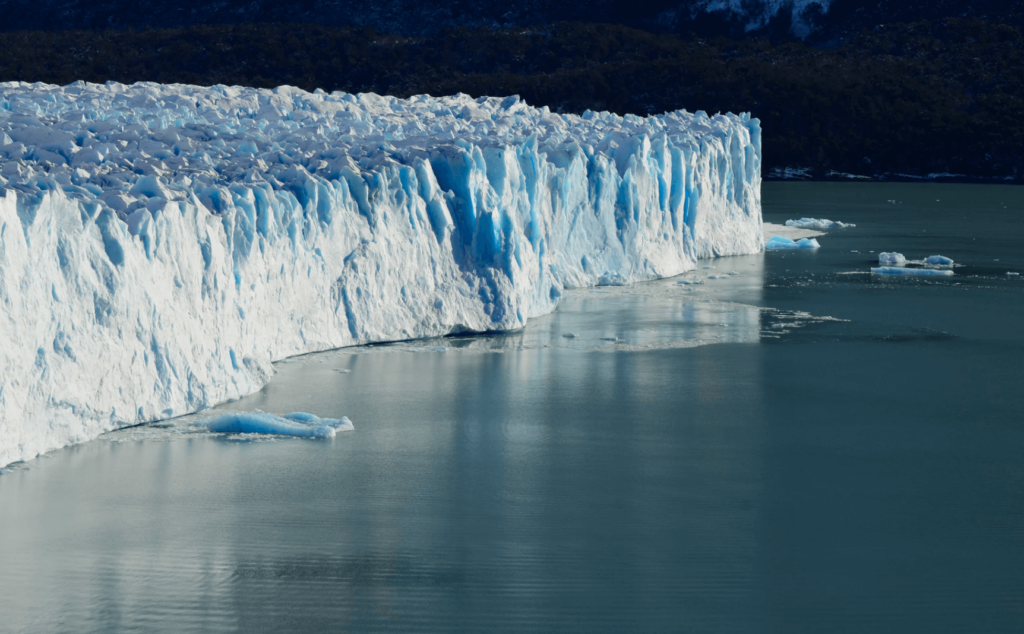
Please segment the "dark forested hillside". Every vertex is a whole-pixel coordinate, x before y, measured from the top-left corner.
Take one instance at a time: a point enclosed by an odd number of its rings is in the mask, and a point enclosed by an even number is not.
[[[81,79],[90,81],[219,83],[271,87],[284,84],[353,92],[367,91],[404,96],[419,94],[521,95],[527,102],[565,112],[599,109],[646,114],[669,110],[748,111],[761,118],[765,132],[765,168],[808,167],[819,177],[834,172],[874,175],[953,173],[971,177],[1024,179],[1024,77],[1024,40],[1019,19],[992,21],[973,18],[949,18],[879,26],[845,37],[841,43],[816,47],[798,40],[702,38],[653,33],[621,26],[565,23],[530,30],[448,29],[431,36],[380,35],[371,29],[261,24],[192,27],[187,29],[32,32],[0,33],[0,79],[68,83]]]
[[[370,27],[377,31],[412,36],[434,35],[447,28],[465,27],[501,29],[546,26],[559,22],[585,22],[624,25],[657,32],[710,36],[791,38],[808,37],[815,42],[832,42],[876,25],[957,17],[972,17],[1000,21],[1019,10],[1019,3],[1003,0],[575,0],[339,0],[181,0],[0,0],[0,32],[31,30],[170,28],[249,23],[298,23],[334,27]]]

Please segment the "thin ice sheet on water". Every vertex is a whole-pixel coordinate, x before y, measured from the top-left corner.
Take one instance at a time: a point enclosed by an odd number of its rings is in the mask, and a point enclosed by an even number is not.
[[[910,276],[931,277],[954,276],[953,271],[946,269],[913,268],[897,267],[873,267],[870,271],[874,274],[896,276]]]

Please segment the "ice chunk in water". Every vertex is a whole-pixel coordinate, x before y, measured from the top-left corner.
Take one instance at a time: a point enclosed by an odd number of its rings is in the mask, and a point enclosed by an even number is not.
[[[579,337],[580,336],[576,333],[570,332],[566,333],[563,333],[563,337],[571,339]]]
[[[1011,272],[1010,271],[1006,272],[1007,277],[1008,276],[1018,276],[1020,275],[1019,272]]]
[[[890,267],[872,267],[871,272],[875,274],[888,275],[921,276],[950,276],[954,275],[953,271],[949,270],[926,269],[916,268]]]
[[[938,255],[932,255],[925,259],[925,263],[929,265],[934,265],[949,266],[953,265],[954,261],[950,258],[944,256]]]
[[[340,419],[322,419],[312,414],[301,412],[290,413],[282,417],[257,410],[251,413],[239,412],[225,414],[196,424],[216,433],[249,433],[294,436],[298,437],[329,438],[335,436],[337,431],[349,431],[355,428],[347,417]]]
[[[820,244],[813,238],[805,238],[797,241],[784,237],[775,235],[765,245],[765,250],[800,249],[813,249],[820,248]]]
[[[340,431],[352,430],[354,428],[350,420],[346,415],[340,419],[320,418],[312,414],[303,412],[293,412],[283,415],[285,419],[292,421],[320,426],[327,426]]]
[[[786,226],[795,227],[806,229],[816,229],[845,228],[854,227],[857,225],[850,223],[845,223],[837,221],[833,221],[826,219],[806,218],[802,218],[798,220],[787,220],[785,223]]]
[[[906,259],[903,254],[895,252],[881,252],[878,257],[878,261],[880,265],[901,266],[906,263]]]

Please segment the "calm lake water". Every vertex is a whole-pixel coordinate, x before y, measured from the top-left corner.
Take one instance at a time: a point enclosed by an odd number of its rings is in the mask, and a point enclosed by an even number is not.
[[[685,278],[735,274],[690,287],[668,280],[628,288],[573,291],[556,312],[510,335],[411,342],[310,355],[278,366],[279,374],[262,392],[217,410],[303,411],[351,418],[357,429],[328,441],[227,437],[195,432],[191,418],[121,432],[29,462],[0,477],[0,632],[485,632],[1022,632],[1024,621],[1024,282],[1005,273],[1024,270],[1024,188],[1009,186],[765,183],[763,192],[766,221],[812,216],[857,223],[819,238],[821,250],[720,259]],[[880,250],[918,258],[941,253],[962,264],[951,279],[886,279],[866,274]]]

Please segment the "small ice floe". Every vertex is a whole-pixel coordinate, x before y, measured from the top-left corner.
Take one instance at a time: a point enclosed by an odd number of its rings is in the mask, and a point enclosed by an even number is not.
[[[707,279],[724,279],[728,277],[727,275],[713,275],[715,274],[707,276]]]
[[[698,280],[685,279],[677,281],[677,285],[695,285],[704,284],[704,280]]]
[[[1007,276],[1011,276],[1016,277],[1020,275],[1019,272],[1015,272],[1007,271],[1006,274]]]
[[[340,373],[350,373],[352,369],[346,368],[333,368],[333,371]]]
[[[617,342],[622,341],[617,337],[601,337],[600,340],[602,341]]]
[[[775,235],[765,245],[765,250],[801,249],[816,249],[821,247],[815,238],[806,238],[795,241],[789,238]]]
[[[880,265],[895,266],[902,266],[906,264],[907,260],[903,254],[895,252],[881,252],[878,257],[878,261]]]
[[[438,352],[445,352],[447,351],[447,347],[442,345],[443,346],[436,346],[432,348],[433,351]]]
[[[847,228],[854,227],[857,225],[850,223],[845,223],[837,221],[833,221],[826,219],[806,218],[802,218],[798,220],[787,220],[784,225],[805,229],[814,229]]]
[[[729,276],[736,276],[741,275],[736,271],[730,271],[726,274]]]
[[[256,410],[250,413],[241,412],[224,414],[214,418],[194,423],[198,427],[205,427],[213,433],[283,435],[301,437],[324,438],[334,437],[338,431],[352,431],[354,427],[348,418],[334,419],[321,418],[305,412],[293,412],[282,417]]]
[[[579,337],[578,333],[568,332],[562,334],[562,337],[572,339]]]
[[[926,258],[924,262],[929,265],[938,266],[952,266],[955,262],[950,258],[939,255],[933,255]]]
[[[700,267],[703,270],[710,270],[715,269],[715,267],[711,265],[704,265]]]
[[[941,270],[937,269],[895,267],[874,267],[870,270],[873,274],[886,275],[921,276],[953,276],[954,274],[952,270],[945,269]]]
[[[10,474],[13,473],[13,469],[4,468],[0,468],[0,475]]]

